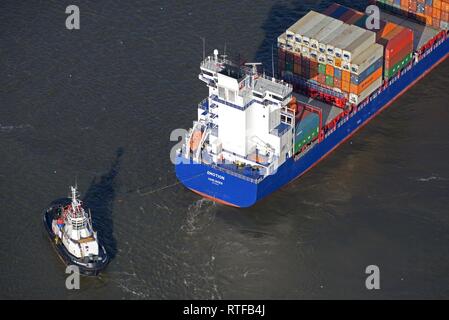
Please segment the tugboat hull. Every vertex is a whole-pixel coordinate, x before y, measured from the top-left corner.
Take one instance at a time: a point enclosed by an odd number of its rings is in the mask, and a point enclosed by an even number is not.
[[[48,235],[49,239],[56,251],[59,256],[66,266],[72,265],[78,267],[80,274],[87,276],[97,276],[107,265],[109,261],[109,258],[103,245],[99,245],[99,255],[95,257],[94,261],[76,257],[69,252],[63,244],[60,238],[53,232],[52,227],[52,222],[57,214],[58,206],[53,206],[45,210],[43,218],[44,225]]]

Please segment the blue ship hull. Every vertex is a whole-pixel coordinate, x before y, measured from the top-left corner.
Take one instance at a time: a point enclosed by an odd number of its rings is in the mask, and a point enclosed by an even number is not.
[[[321,142],[316,144],[296,162],[292,157],[278,168],[277,172],[258,182],[251,179],[245,179],[210,165],[193,163],[189,164],[183,163],[180,156],[176,165],[176,174],[179,180],[188,188],[202,196],[224,204],[239,207],[249,207],[278,189],[307,172],[336,148],[352,136],[355,132],[366,124],[389,105],[446,58],[449,53],[449,38],[422,57],[420,61],[394,81],[385,89],[376,95],[371,96],[368,102],[362,103],[357,110],[341,120],[334,129],[326,134],[326,138]]]

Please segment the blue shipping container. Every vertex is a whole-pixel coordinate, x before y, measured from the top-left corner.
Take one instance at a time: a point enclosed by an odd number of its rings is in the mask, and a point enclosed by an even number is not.
[[[377,70],[382,66],[383,66],[383,58],[380,58],[369,67],[363,71],[360,75],[358,75],[351,73],[351,83],[357,85],[361,83],[369,77],[373,72]]]
[[[336,19],[340,18],[342,16],[348,11],[350,10],[350,9],[344,6],[341,6],[333,12],[330,16]]]

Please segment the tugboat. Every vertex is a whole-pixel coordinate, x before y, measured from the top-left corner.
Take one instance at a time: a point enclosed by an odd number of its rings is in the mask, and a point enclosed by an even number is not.
[[[66,265],[74,265],[79,267],[80,274],[88,276],[97,276],[106,266],[109,261],[107,253],[103,245],[100,244],[97,237],[97,233],[93,230],[90,210],[85,210],[82,202],[78,198],[77,187],[71,187],[71,197],[54,202],[44,213],[44,224],[49,236],[50,240],[55,247],[58,254]]]

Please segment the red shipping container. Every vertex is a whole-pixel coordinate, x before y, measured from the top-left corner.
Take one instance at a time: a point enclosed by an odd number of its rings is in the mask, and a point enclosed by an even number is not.
[[[389,49],[389,51],[385,51],[386,56],[388,52],[388,59],[385,55],[385,61],[391,61],[394,63],[400,62],[396,59],[404,56],[408,53],[413,52],[413,45],[414,44],[410,43],[408,44],[402,48],[399,48],[399,50],[395,49],[397,48]]]
[[[352,17],[348,19],[345,23],[349,24],[353,24],[363,17],[364,15],[363,13],[357,12],[352,16]],[[385,24],[385,23],[382,19],[380,22],[381,26],[383,25],[381,24]]]
[[[317,70],[313,69],[311,69],[310,72],[309,77],[314,80],[317,81],[318,81],[318,76],[319,74]]]
[[[380,29],[376,34],[376,41],[377,41],[382,38],[384,38],[391,32],[397,28],[397,25],[393,23],[390,22],[382,23],[384,21],[382,20]]]
[[[387,23],[387,27],[383,30],[381,35],[377,42],[385,47],[387,47],[388,43],[402,31],[403,31],[404,28],[400,26],[395,24],[391,24],[389,27]]]
[[[413,3],[412,1],[409,5],[409,11],[415,13],[416,13],[417,9],[417,3],[415,0]]]
[[[298,54],[294,54],[294,63],[297,64],[301,64],[301,56]]]
[[[336,3],[334,3],[324,11],[323,14],[329,16],[334,12],[340,7],[340,5]]]
[[[334,87],[339,88],[337,89],[341,89],[342,83],[342,81],[340,79],[334,78]]]
[[[392,68],[397,64],[403,60],[404,60],[407,55],[408,55],[412,52],[412,48],[405,48],[400,52],[396,53],[393,57],[390,57],[390,59],[385,59],[385,68],[386,70],[390,70]]]
[[[431,6],[426,6],[425,9],[425,14],[426,16],[430,16],[431,18],[433,11]]]
[[[349,10],[342,15],[339,19],[340,20],[345,23],[349,23],[347,21],[352,17],[355,15],[356,15],[356,11],[351,9]]]
[[[299,64],[294,64],[293,72],[298,75],[302,74],[301,73],[301,65]]]
[[[413,46],[413,41],[414,35],[412,30],[407,28],[402,28],[402,31],[401,31],[392,38],[388,43],[385,50],[385,59],[390,59],[390,54],[397,52],[399,52],[405,47],[408,45],[412,44]]]
[[[318,82],[322,84],[325,84],[326,82],[326,76],[323,74],[319,74],[318,77]]]
[[[445,12],[441,12],[441,17],[440,19],[447,22],[449,21],[449,13]]]
[[[436,8],[433,9],[432,17],[438,19],[440,19],[441,15],[441,10]]]
[[[312,75],[311,73],[310,77],[310,81],[311,80],[318,82],[318,74],[314,74]]]
[[[436,28],[440,28],[440,24],[441,20],[436,18],[434,18],[433,21],[433,26]]]
[[[278,51],[278,56],[279,60],[285,61],[286,53],[286,51],[285,50],[280,48]]]
[[[441,10],[444,12],[449,13],[449,2],[443,1],[441,3]]]

